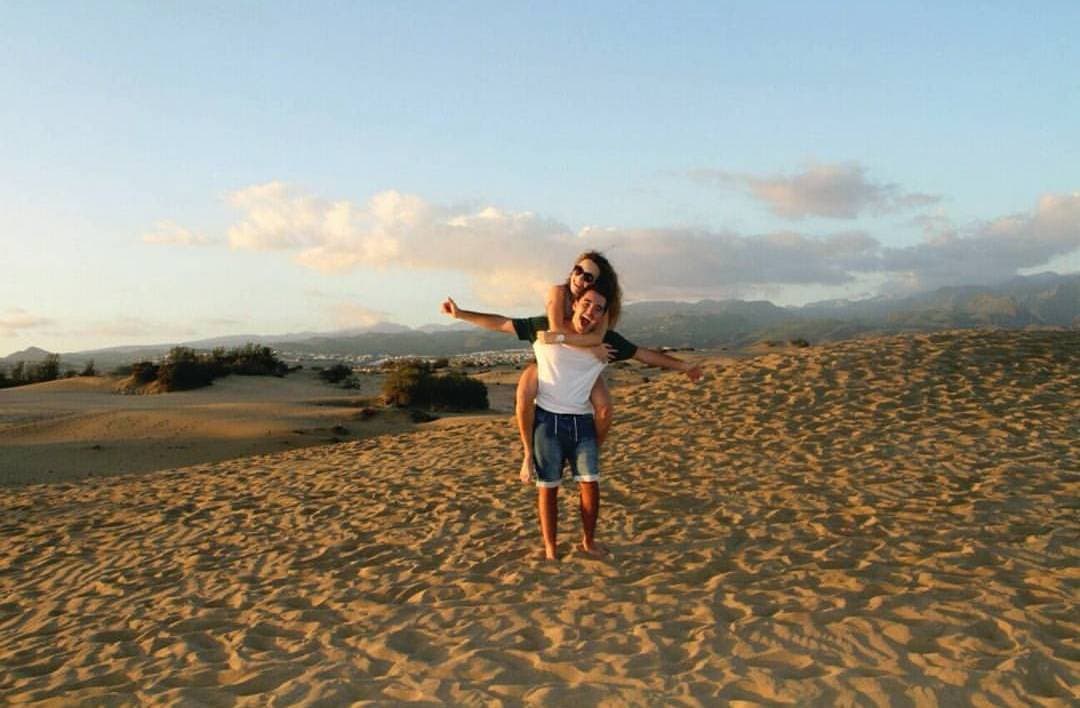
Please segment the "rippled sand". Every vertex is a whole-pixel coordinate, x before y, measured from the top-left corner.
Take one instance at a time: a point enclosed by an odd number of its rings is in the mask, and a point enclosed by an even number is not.
[[[540,561],[532,490],[516,483],[516,437],[507,419],[443,420],[418,432],[142,475],[4,490],[0,496],[0,702],[264,704],[429,701],[460,703],[639,704],[1076,705],[1080,688],[1080,332],[963,332],[847,342],[732,361],[710,360],[704,383],[646,372],[651,382],[616,389],[616,427],[604,452],[600,536],[614,552],[606,561],[589,560],[572,550],[578,532],[575,492],[563,493],[561,564]]]

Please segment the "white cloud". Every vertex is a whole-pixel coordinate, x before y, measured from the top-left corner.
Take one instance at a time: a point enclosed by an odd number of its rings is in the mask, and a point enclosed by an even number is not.
[[[82,340],[105,342],[117,340],[124,341],[135,339],[144,339],[152,337],[159,341],[181,340],[199,335],[201,330],[188,324],[150,320],[144,318],[129,316],[118,316],[113,318],[81,322],[76,327],[64,327],[62,334],[66,337],[76,337]],[[214,324],[223,325],[229,320],[218,320]]]
[[[887,285],[889,290],[899,292],[917,291],[958,284],[985,284],[1003,280],[1015,275],[1019,270],[1043,265],[1060,256],[1080,250],[1080,191],[1069,194],[1042,196],[1032,212],[1004,216],[961,229],[944,220],[936,218],[927,222],[926,241],[911,247],[882,249],[880,270],[894,275],[894,280]]]
[[[633,298],[701,296],[726,292],[732,284],[809,283],[841,284],[852,280],[850,270],[871,268],[879,244],[863,232],[848,232],[820,238],[785,232],[749,237],[732,233],[682,229],[622,230],[588,227],[575,234],[566,226],[528,212],[508,212],[491,206],[448,208],[435,206],[417,196],[390,191],[377,194],[361,207],[345,201],[332,202],[301,194],[276,181],[242,190],[232,195],[231,203],[246,210],[241,222],[229,231],[233,248],[293,250],[299,265],[324,272],[391,267],[458,271],[471,276],[476,291],[489,302],[505,305],[535,304],[546,286],[568,270],[569,260],[587,247],[604,248],[632,288]]]
[[[162,327],[161,323],[152,323],[138,318],[120,317],[113,320],[95,323],[81,333],[85,335],[95,335],[110,338],[119,338],[134,337],[151,334],[156,331],[161,331]]]
[[[605,240],[612,245],[606,251],[618,271],[626,293],[636,299],[661,298],[725,297],[733,286],[765,286],[773,284],[814,284],[837,285],[850,282],[853,278],[852,272],[874,268],[879,244],[863,232],[842,233],[820,238],[785,232],[749,236],[705,231],[671,230],[610,231],[604,232]]]
[[[13,308],[0,313],[0,336],[7,337],[16,336],[25,330],[37,329],[54,324],[51,319],[32,314],[20,308]]]
[[[551,272],[561,273],[567,253],[576,249],[576,239],[566,226],[526,213],[508,213],[492,207],[439,207],[416,196],[393,191],[380,192],[360,206],[344,200],[334,202],[302,194],[278,181],[241,190],[230,196],[230,202],[244,212],[241,222],[229,229],[229,244],[235,249],[292,250],[299,265],[326,273],[343,272],[358,268],[399,267],[422,270],[453,270],[471,275],[482,293],[497,288],[502,294],[498,302],[535,302]]]
[[[193,232],[171,221],[164,220],[156,223],[152,231],[143,235],[142,242],[153,245],[198,246],[214,245],[215,241],[204,236]]]
[[[856,163],[834,163],[830,164],[810,164],[802,172],[792,175],[778,175],[764,176],[703,169],[689,171],[689,176],[697,182],[745,190],[755,199],[763,204],[774,214],[783,218],[797,220],[810,216],[843,219],[853,219],[865,213],[877,215],[925,207],[939,202],[940,198],[933,195],[903,192],[897,184],[872,183],[866,176],[866,168]]]
[[[1002,279],[1080,248],[1080,193],[1044,196],[1030,213],[1006,216],[963,228],[956,227],[939,211],[918,216],[925,241],[909,248],[887,247],[867,231],[852,230],[828,234],[808,234],[789,230],[752,235],[703,229],[618,229],[588,226],[575,233],[567,226],[529,212],[510,212],[490,206],[437,206],[418,196],[392,191],[378,193],[364,203],[326,200],[302,193],[278,181],[237,191],[230,199],[242,212],[239,222],[228,231],[232,248],[289,251],[300,266],[326,272],[389,268],[455,272],[467,275],[480,299],[503,308],[537,305],[547,284],[563,277],[574,255],[590,247],[605,251],[619,272],[626,296],[630,299],[728,297],[738,291],[764,292],[776,287],[856,286],[860,281],[889,282],[892,289],[924,289],[946,284],[984,283]],[[332,314],[342,326],[362,326],[386,317],[357,306],[343,306]],[[904,198],[897,189],[890,199]]]
[[[336,303],[328,308],[335,326],[340,329],[359,328],[369,327],[378,323],[389,321],[391,318],[387,313],[376,311],[358,304],[357,303]]]

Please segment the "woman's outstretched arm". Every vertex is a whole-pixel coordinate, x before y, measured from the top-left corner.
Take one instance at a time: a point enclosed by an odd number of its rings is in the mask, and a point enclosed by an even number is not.
[[[703,371],[700,365],[673,357],[658,351],[638,346],[633,358],[647,365],[683,372],[694,383],[702,377]]]
[[[460,309],[452,298],[448,297],[442,304],[441,309],[443,313],[456,319],[460,319],[474,325],[487,329],[511,334],[515,334],[512,319],[496,314],[482,313]]]

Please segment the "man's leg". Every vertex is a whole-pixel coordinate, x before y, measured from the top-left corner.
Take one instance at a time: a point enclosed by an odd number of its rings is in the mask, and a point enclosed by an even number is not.
[[[592,555],[603,555],[607,550],[595,541],[595,531],[598,519],[600,505],[599,486],[598,482],[580,482],[580,505],[583,531],[582,550]]]
[[[545,550],[545,557],[549,560],[557,560],[557,543],[558,487],[538,487],[538,513]]]
[[[599,453],[597,445],[596,431],[592,421],[585,417],[579,431],[580,435],[572,461],[575,477],[579,483],[580,497],[580,508],[583,533],[581,549],[588,554],[598,556],[606,554],[606,548],[595,541],[595,533],[600,510],[599,477]]]
[[[557,560],[557,538],[558,488],[560,484],[564,456],[552,416],[541,409],[536,412],[536,419],[532,439],[536,465],[537,507],[541,533],[544,545],[545,555],[548,560]]]
[[[521,440],[523,445],[524,455],[519,473],[520,480],[524,483],[528,483],[532,478],[534,462],[533,433],[535,414],[535,402],[538,386],[537,370],[535,364],[530,364],[523,372],[519,380],[516,392],[515,409],[515,415]]]

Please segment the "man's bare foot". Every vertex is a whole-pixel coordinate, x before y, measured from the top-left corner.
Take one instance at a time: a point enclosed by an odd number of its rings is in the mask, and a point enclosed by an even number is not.
[[[531,457],[525,457],[522,462],[519,474],[519,478],[522,483],[528,484],[532,478],[533,462]]]
[[[544,553],[545,560],[558,562],[557,550],[555,547],[551,547],[545,546]]]
[[[579,546],[580,550],[587,555],[596,558],[601,558],[610,555],[609,549],[604,545],[595,541],[591,544],[587,546],[584,540]]]

